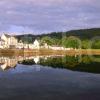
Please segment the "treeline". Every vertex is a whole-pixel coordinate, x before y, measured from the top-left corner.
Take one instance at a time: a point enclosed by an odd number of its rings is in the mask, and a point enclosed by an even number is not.
[[[92,40],[86,39],[82,39],[82,40],[79,38],[75,36],[71,36],[67,37],[66,36],[62,37],[62,39],[53,38],[46,36],[42,38],[41,39],[40,43],[43,44],[44,42],[48,44],[49,45],[64,46],[62,47],[69,48],[75,48],[73,49],[77,48],[78,50],[78,48],[85,49],[100,49],[100,39],[99,38],[95,38]]]
[[[17,40],[21,40],[26,43],[34,43],[32,42],[36,39],[38,39],[42,46],[45,42],[46,43],[49,45],[55,45],[67,47],[78,48],[88,49],[91,48],[96,49],[100,49],[100,37],[99,39],[100,33],[100,28],[94,28],[92,29],[88,29],[74,30],[66,32],[56,32],[48,33],[47,35],[47,33],[40,35],[34,35],[30,34],[26,35],[21,35],[15,36],[19,39]]]

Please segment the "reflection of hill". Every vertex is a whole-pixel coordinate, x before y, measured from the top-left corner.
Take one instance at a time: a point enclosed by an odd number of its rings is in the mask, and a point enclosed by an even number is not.
[[[67,66],[72,67],[74,67],[79,64],[78,59],[72,56],[64,56],[66,57],[61,57],[49,58],[45,60],[41,58],[40,61],[40,65],[46,66],[50,66],[56,68],[67,68]]]
[[[79,56],[75,57],[71,56],[65,56],[67,57],[59,58],[49,58],[46,60],[41,59],[40,62],[41,65],[45,66],[49,66],[55,68],[64,68],[69,69],[75,71],[89,72],[94,73],[100,73],[100,67],[99,69],[100,63],[100,62],[98,63],[99,62],[94,62],[87,56],[82,56],[82,58],[81,62],[79,62],[78,57]]]
[[[100,66],[99,68],[100,64],[100,63],[92,62],[89,64],[82,63],[75,67],[70,68],[72,67],[68,67],[66,68],[74,71],[86,72],[95,73],[100,73]]]

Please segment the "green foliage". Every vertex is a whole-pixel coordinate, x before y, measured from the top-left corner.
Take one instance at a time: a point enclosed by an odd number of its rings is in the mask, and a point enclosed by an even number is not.
[[[100,36],[100,28],[95,28],[93,29],[88,29],[74,30],[66,32],[54,32],[46,34],[38,35],[26,34],[28,35],[21,35],[15,36],[19,39],[17,40],[21,40],[25,43],[33,43],[34,40],[38,38],[39,38],[41,46],[42,45],[44,45],[42,44],[47,43],[49,45],[55,45],[67,47],[70,48],[68,47],[76,48],[80,48],[80,47],[84,49],[86,49],[90,48],[90,42],[91,42],[90,40],[96,36]],[[98,40],[97,40],[93,43],[92,48],[95,49],[100,49],[100,41]],[[81,43],[80,41],[81,39]],[[63,37],[64,36],[66,37]]]
[[[79,38],[72,36],[68,37],[64,37],[62,40],[62,44],[64,47],[71,48],[80,48],[81,44],[81,40],[80,42]]]
[[[97,40],[93,42],[92,47],[94,49],[100,49],[100,40]]]
[[[21,38],[21,39],[23,43],[27,43],[28,44],[33,42],[32,37],[25,36]]]
[[[61,43],[60,39],[48,37],[49,36],[46,36],[41,39],[41,44],[47,43],[49,45],[60,45]]]
[[[87,38],[86,40],[82,40],[82,49],[89,49],[89,46],[90,42]]]
[[[52,45],[54,42],[54,40],[50,37],[46,36],[41,39],[41,43],[47,43],[48,45]]]

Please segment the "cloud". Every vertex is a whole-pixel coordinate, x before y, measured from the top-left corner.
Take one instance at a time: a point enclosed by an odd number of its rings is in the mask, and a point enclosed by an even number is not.
[[[22,32],[23,30],[26,32],[41,33],[45,32],[58,31],[65,31],[73,29],[87,28],[96,27],[100,27],[100,0],[0,0],[0,31],[3,32],[3,31],[8,32],[14,32],[12,31],[18,32]]]

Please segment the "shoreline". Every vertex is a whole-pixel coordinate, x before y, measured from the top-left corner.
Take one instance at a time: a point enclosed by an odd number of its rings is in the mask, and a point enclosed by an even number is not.
[[[41,55],[100,55],[100,49],[84,49],[70,50],[58,50],[44,49],[36,49],[32,50],[26,49],[1,49],[0,52],[0,56],[15,56],[13,55],[18,56],[30,56],[34,55],[32,56],[36,55],[34,56]]]

